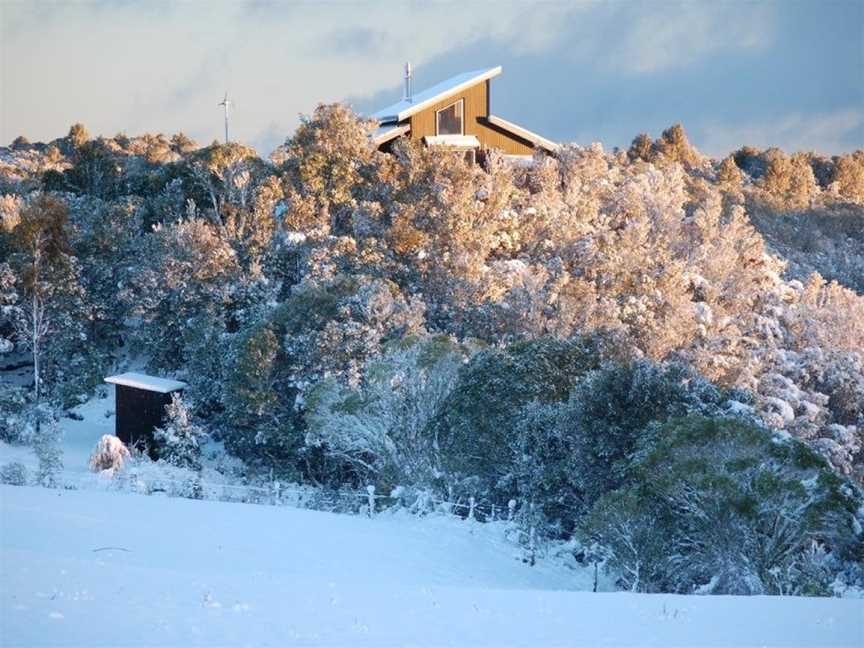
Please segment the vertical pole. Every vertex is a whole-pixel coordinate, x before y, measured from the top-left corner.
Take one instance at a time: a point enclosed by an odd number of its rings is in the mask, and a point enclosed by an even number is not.
[[[370,518],[374,517],[375,509],[375,500],[374,496],[375,492],[375,488],[374,485],[369,485],[366,487],[368,499],[368,514]]]

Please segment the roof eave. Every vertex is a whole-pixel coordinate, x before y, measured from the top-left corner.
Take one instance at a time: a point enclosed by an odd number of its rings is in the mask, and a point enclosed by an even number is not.
[[[371,139],[375,146],[380,146],[400,136],[407,134],[410,130],[410,125],[404,124],[405,125],[396,126],[392,129],[378,135],[373,135]]]
[[[517,136],[531,143],[536,147],[541,148],[551,153],[557,153],[560,149],[560,145],[537,134],[531,131],[499,117],[490,114],[486,119],[491,124],[499,128]]]

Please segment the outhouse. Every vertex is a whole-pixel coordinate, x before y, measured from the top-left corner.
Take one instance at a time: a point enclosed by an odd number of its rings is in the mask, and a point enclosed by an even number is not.
[[[171,402],[172,394],[182,391],[187,385],[183,382],[134,372],[130,372],[107,377],[104,382],[116,385],[115,408],[115,435],[129,447],[136,447],[140,449],[147,449],[152,458],[158,458],[158,453],[153,434],[155,429],[162,426],[166,417],[165,406]]]

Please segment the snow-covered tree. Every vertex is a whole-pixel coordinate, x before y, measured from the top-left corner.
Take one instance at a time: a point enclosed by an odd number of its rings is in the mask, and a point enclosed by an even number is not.
[[[831,472],[826,463],[797,440],[775,438],[770,431],[740,419],[690,417],[672,420],[660,428],[655,445],[635,462],[628,485],[601,498],[582,524],[583,533],[606,549],[607,567],[615,572],[626,589],[692,593],[829,595],[832,581],[842,572],[844,561],[857,561],[863,543],[856,529],[862,499],[859,491]],[[828,553],[817,570],[814,557],[823,549]]]
[[[192,414],[179,396],[175,392],[170,403],[165,407],[166,415],[164,424],[154,431],[154,438],[157,444],[158,453],[160,458],[175,466],[196,469],[200,469],[201,445],[206,436],[206,430],[193,421]]]
[[[386,490],[399,485],[430,488],[443,469],[437,440],[429,435],[428,424],[453,388],[455,378],[466,357],[466,352],[447,338],[422,338],[399,346],[379,358],[368,361],[364,369],[364,381],[358,388],[351,388],[334,379],[325,380],[316,387],[307,400],[307,444],[322,447],[325,453],[348,465],[357,476],[359,483],[375,483]]]

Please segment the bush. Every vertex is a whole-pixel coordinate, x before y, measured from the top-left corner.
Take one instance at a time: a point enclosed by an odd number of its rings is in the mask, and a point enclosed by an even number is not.
[[[27,471],[24,465],[16,462],[11,462],[0,467],[0,483],[10,485],[19,486],[23,486],[27,484]]]
[[[586,540],[604,547],[607,568],[618,574],[622,586],[635,591],[692,593],[825,595],[846,561],[860,561],[863,549],[855,515],[862,503],[861,493],[830,470],[825,461],[797,440],[779,437],[751,422],[735,419],[694,416],[672,419],[658,429],[656,445],[634,463],[625,486],[600,498],[580,526]]]
[[[433,438],[427,435],[429,421],[452,390],[454,378],[466,357],[465,350],[445,337],[418,340],[400,345],[380,358],[368,362],[364,369],[365,379],[361,388],[352,389],[332,379],[321,382],[307,400],[307,420],[309,428],[306,438],[307,445],[321,448],[335,460],[345,464],[360,485],[374,484],[386,492],[399,485],[427,489],[431,487],[435,476],[441,472],[441,457]]]
[[[683,364],[658,365],[647,361],[637,361],[629,364],[615,364],[590,372],[575,386],[566,402],[546,407],[536,406],[520,422],[518,435],[514,435],[513,456],[517,458],[516,474],[521,499],[534,502],[546,528],[554,535],[572,531],[580,517],[601,497],[625,483],[631,465],[654,438],[656,425],[670,418],[690,413],[719,411],[723,401],[722,393]]]
[[[603,355],[602,345],[597,341],[578,339],[570,341],[541,339],[534,341],[514,344],[505,349],[488,349],[479,353],[461,370],[451,393],[443,402],[426,435],[437,440],[449,488],[463,483],[475,491],[465,494],[476,496],[493,494],[499,488],[505,489],[496,496],[506,502],[510,495],[507,482],[512,470],[511,445],[522,408],[532,401],[553,402],[563,400],[584,373],[599,366]]]
[[[104,470],[109,470],[113,473],[122,469],[126,461],[130,459],[130,452],[119,438],[113,435],[103,435],[100,439],[89,460],[89,469],[94,472],[100,472]]]

